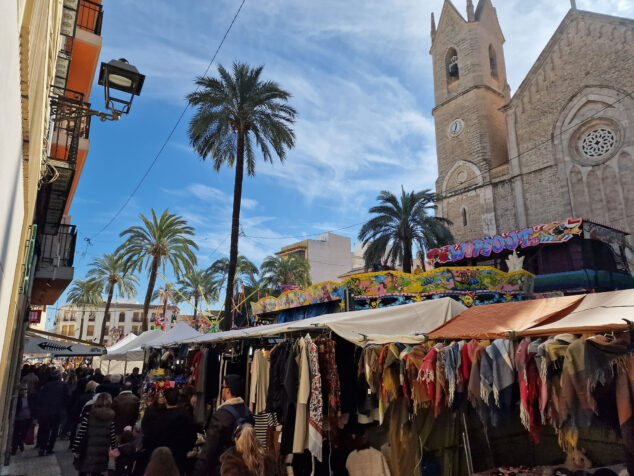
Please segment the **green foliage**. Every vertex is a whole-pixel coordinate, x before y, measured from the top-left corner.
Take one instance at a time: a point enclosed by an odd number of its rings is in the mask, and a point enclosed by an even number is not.
[[[272,288],[278,285],[295,285],[304,288],[310,286],[310,265],[307,260],[296,255],[291,255],[285,258],[278,256],[269,256],[263,262],[260,268],[260,272],[264,282],[267,286]]]
[[[382,191],[377,198],[379,205],[370,208],[369,212],[376,215],[363,225],[358,236],[366,248],[364,254],[365,263],[367,268],[371,268],[376,265],[385,265],[389,263],[393,267],[397,264],[402,264],[405,272],[412,272],[412,247],[416,247],[419,253],[424,253],[427,249],[442,246],[452,242],[453,238],[448,228],[452,224],[449,220],[429,214],[435,207],[434,203],[438,197],[429,190],[406,192],[402,187],[402,194],[400,199],[389,191]]]
[[[99,306],[102,302],[102,296],[101,292],[102,288],[101,283],[88,279],[82,280],[75,280],[69,291],[67,299],[68,302],[74,305],[83,307],[90,306]]]
[[[91,264],[91,269],[87,272],[87,277],[98,283],[101,287],[102,292],[106,294],[110,293],[111,287],[117,289],[119,296],[124,297],[128,297],[136,295],[137,291],[138,279],[136,275],[127,272],[123,254],[112,253],[106,254],[100,258],[94,258]]]
[[[257,280],[257,276],[259,272],[257,266],[243,255],[237,255],[236,273],[234,281],[234,289],[241,285],[248,286]],[[222,287],[226,280],[229,268],[229,258],[220,258],[212,263],[212,264],[206,271],[208,275]]]
[[[208,302],[217,300],[220,288],[219,283],[212,278],[206,270],[198,269],[192,269],[186,273],[177,283],[179,287],[180,294],[189,300],[193,300],[197,304],[199,299],[203,298]],[[183,301],[181,296],[177,293],[173,293],[177,302]]]

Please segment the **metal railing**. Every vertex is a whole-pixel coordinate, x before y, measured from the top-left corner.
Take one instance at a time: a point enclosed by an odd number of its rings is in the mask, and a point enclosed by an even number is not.
[[[103,13],[101,4],[88,0],[81,0],[78,13],[76,27],[91,32],[97,35],[101,35]]]
[[[75,225],[60,225],[56,235],[38,235],[37,241],[38,257],[38,268],[47,266],[64,267],[73,267],[77,233]]]

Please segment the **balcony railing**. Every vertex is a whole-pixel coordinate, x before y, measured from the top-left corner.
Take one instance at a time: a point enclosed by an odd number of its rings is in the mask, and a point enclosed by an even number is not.
[[[88,0],[81,0],[77,20],[77,28],[91,32],[97,35],[101,35],[102,21],[103,12],[101,4]]]
[[[59,225],[59,229],[57,235],[38,235],[37,239],[36,248],[38,251],[38,270],[44,267],[73,267],[76,241],[76,229],[75,225]]]

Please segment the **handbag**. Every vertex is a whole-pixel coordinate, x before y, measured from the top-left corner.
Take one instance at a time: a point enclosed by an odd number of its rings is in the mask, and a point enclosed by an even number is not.
[[[25,445],[34,445],[35,443],[35,426],[36,426],[34,421],[31,421],[31,422],[27,431],[25,435],[24,442]]]

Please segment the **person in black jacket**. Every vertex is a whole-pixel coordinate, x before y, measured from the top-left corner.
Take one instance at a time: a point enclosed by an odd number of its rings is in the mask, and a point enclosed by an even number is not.
[[[49,381],[43,385],[38,394],[38,402],[36,415],[39,425],[37,440],[37,446],[40,456],[54,453],[54,448],[59,429],[62,412],[66,408],[69,397],[69,393],[67,384],[61,380],[62,375],[60,371],[54,371],[51,375]]]
[[[233,432],[238,425],[246,423],[254,425],[254,418],[241,396],[244,388],[242,377],[230,374],[223,377],[222,394],[223,404],[213,413],[207,426],[205,443],[202,450],[198,456],[193,476],[216,476],[220,474],[220,455],[235,444],[233,437]]]
[[[147,449],[151,452],[158,447],[166,447],[170,449],[179,470],[181,474],[188,474],[187,457],[187,453],[193,448],[196,441],[196,433],[194,424],[190,415],[178,405],[179,401],[178,389],[172,388],[168,388],[164,393],[166,404],[166,408],[159,416],[154,426],[155,435],[152,441],[155,446]]]

